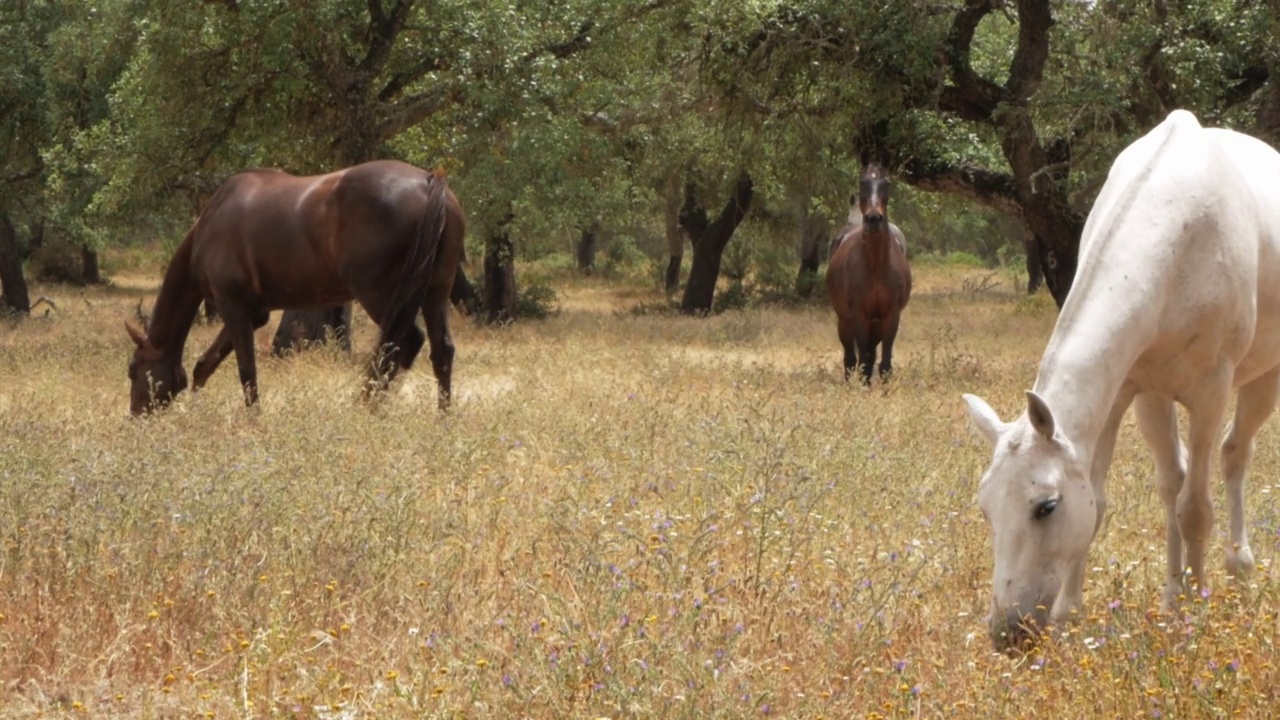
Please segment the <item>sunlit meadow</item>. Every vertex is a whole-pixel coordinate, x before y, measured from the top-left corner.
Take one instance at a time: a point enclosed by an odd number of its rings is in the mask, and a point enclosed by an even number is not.
[[[374,335],[361,315],[355,356],[324,350],[285,360],[268,357],[271,325],[259,333],[261,406],[243,408],[230,360],[203,392],[144,422],[128,418],[125,368],[131,346],[122,326],[144,294],[150,302],[159,269],[120,279],[112,289],[35,288],[55,299],[58,309],[0,329],[0,714],[6,717],[563,718],[694,717],[1262,717],[1276,704],[1280,680],[1275,664],[1280,447],[1272,424],[1261,432],[1248,498],[1258,573],[1244,587],[1228,588],[1222,575],[1222,509],[1215,531],[1212,592],[1190,598],[1176,615],[1157,612],[1163,558],[1163,512],[1151,484],[1152,465],[1131,422],[1124,427],[1111,476],[1111,511],[1093,551],[1086,591],[1087,616],[1036,654],[1017,660],[994,654],[984,626],[991,564],[990,540],[973,496],[991,453],[962,414],[961,392],[981,393],[1006,417],[1019,411],[1056,313],[1045,295],[1027,299],[987,271],[921,267],[899,339],[895,380],[868,390],[842,382],[833,316],[824,305],[732,311],[706,320],[630,311],[661,300],[651,291],[580,280],[563,284],[559,315],[495,330],[456,316],[456,406],[440,415],[426,358],[375,407],[358,401],[361,364]],[[187,349],[188,364],[210,341],[217,327],[198,326]]]

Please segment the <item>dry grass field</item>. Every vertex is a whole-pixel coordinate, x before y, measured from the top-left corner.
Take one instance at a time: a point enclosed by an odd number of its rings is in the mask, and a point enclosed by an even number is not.
[[[123,718],[428,718],[1265,717],[1280,700],[1277,641],[1280,445],[1274,424],[1262,430],[1248,495],[1258,575],[1234,590],[1222,583],[1222,508],[1215,531],[1213,591],[1169,616],[1157,612],[1163,561],[1163,512],[1151,485],[1152,465],[1130,420],[1123,429],[1111,478],[1111,514],[1093,550],[1085,598],[1089,614],[1034,655],[1016,660],[992,653],[985,629],[991,542],[973,497],[991,451],[970,427],[959,394],[982,393],[1005,418],[1020,411],[1056,314],[1046,296],[1024,299],[1007,283],[975,293],[976,270],[919,268],[917,292],[904,316],[893,382],[867,390],[842,382],[833,316],[825,306],[740,310],[701,320],[628,312],[656,294],[579,280],[561,286],[561,312],[550,320],[494,330],[456,317],[455,408],[440,415],[426,357],[375,407],[358,402],[361,367],[373,330],[361,315],[355,357],[324,350],[285,360],[269,358],[270,326],[259,333],[261,407],[244,409],[230,360],[201,393],[144,422],[128,417],[126,363],[131,347],[122,325],[160,270],[120,278],[112,289],[36,288],[58,300],[58,311],[0,327],[0,716]],[[201,325],[187,348],[188,366],[217,330]]]

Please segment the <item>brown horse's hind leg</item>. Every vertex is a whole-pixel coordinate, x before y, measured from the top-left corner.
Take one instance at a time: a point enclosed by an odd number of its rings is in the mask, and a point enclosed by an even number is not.
[[[380,333],[379,345],[373,362],[370,368],[370,375],[366,396],[386,390],[401,369],[410,369],[424,342],[424,335],[411,319],[406,327],[399,330],[383,326]]]
[[[446,411],[451,403],[451,379],[452,367],[455,351],[448,324],[450,308],[447,296],[436,298],[429,298],[423,307],[423,316],[426,323],[428,336],[430,343],[430,356],[435,376],[438,382],[438,408]]]

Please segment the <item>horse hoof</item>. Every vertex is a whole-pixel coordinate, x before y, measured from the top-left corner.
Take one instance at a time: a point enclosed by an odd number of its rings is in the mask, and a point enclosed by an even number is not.
[[[1226,563],[1226,570],[1229,577],[1236,578],[1248,577],[1253,571],[1255,564],[1251,549],[1247,546],[1237,548],[1231,548],[1227,550]]]
[[[1171,581],[1165,587],[1162,592],[1161,607],[1161,611],[1165,613],[1174,613],[1179,607],[1184,597],[1186,591],[1181,582]]]

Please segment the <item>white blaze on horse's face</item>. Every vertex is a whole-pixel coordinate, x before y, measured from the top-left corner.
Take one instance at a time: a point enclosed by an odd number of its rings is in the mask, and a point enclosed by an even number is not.
[[[887,206],[889,201],[890,183],[887,171],[877,163],[873,163],[866,166],[863,170],[859,185],[859,206],[863,221],[873,228],[878,227],[885,219],[887,215]]]
[[[1028,411],[1011,423],[1003,423],[985,401],[973,395],[964,395],[972,421],[994,446],[994,459],[981,481],[977,502],[994,534],[993,602],[989,628],[997,649],[1015,651],[1034,639],[1040,630],[1067,617],[1078,602],[1070,590],[1070,574],[1083,566],[1096,526],[1095,502],[1086,466],[1069,442],[1055,431],[1052,413],[1038,396],[1028,392]]]

